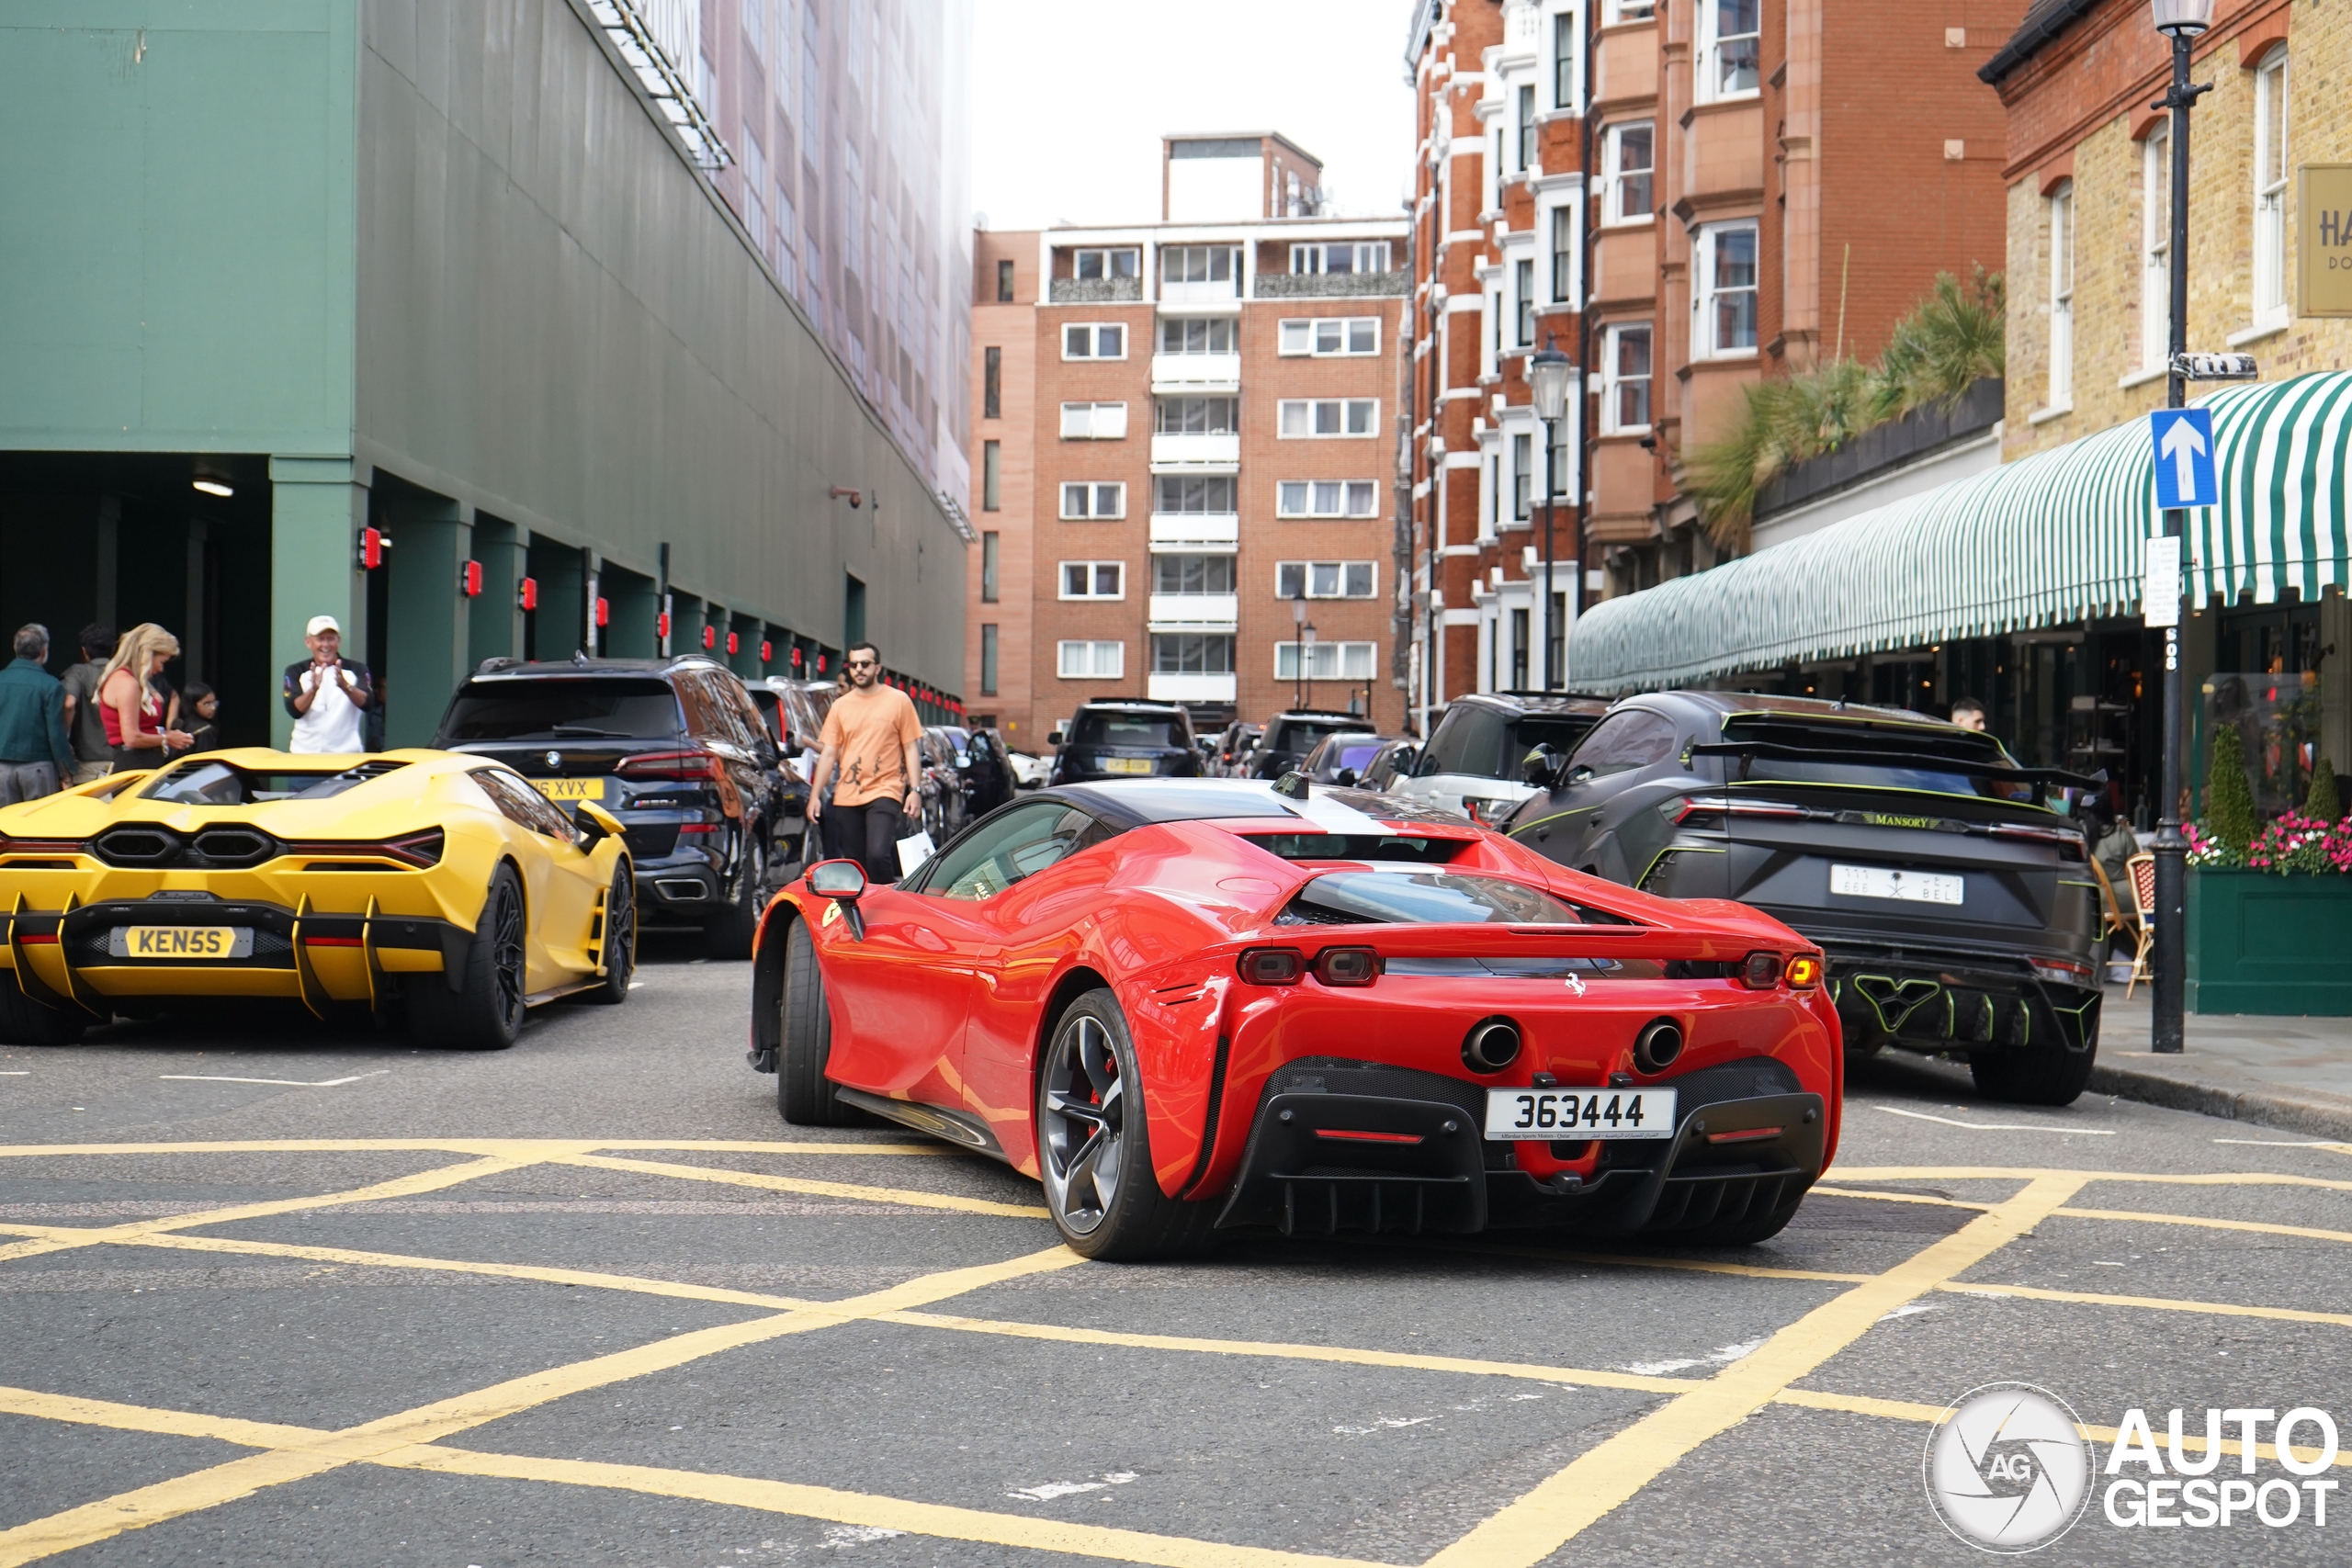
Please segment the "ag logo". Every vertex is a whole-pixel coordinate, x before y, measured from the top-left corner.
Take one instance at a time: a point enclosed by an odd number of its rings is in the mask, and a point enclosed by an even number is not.
[[[2071,1409],[2044,1389],[2020,1382],[2000,1382],[1972,1390],[1940,1417],[1927,1439],[1923,1481],[1931,1505],[1941,1522],[1962,1540],[1988,1551],[2015,1554],[2037,1551],[2062,1537],[2079,1518],[2088,1500],[2096,1458]]]

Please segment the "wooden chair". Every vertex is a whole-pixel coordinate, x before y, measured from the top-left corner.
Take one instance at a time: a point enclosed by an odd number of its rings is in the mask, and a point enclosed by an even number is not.
[[[2138,942],[2126,994],[2128,1001],[2140,982],[2153,982],[2148,964],[2154,942],[2153,919],[2156,909],[2154,857],[2153,852],[2144,852],[2128,858],[2126,867],[2132,890]]]

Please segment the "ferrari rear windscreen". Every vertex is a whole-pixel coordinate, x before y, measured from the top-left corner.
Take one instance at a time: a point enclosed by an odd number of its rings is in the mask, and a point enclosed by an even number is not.
[[[1495,877],[1436,871],[1332,872],[1316,878],[1300,890],[1280,919],[1283,923],[1395,923],[1474,925],[1587,924],[1588,912],[1537,888]]]
[[[657,680],[560,677],[551,679],[470,683],[459,690],[442,726],[439,742],[448,744],[519,739],[673,739],[684,732],[678,699],[667,683]]]
[[[1442,864],[1457,857],[1468,846],[1469,840],[1389,834],[1299,833],[1250,833],[1241,835],[1247,842],[1287,861],[1332,862],[1398,862],[1427,865]]]

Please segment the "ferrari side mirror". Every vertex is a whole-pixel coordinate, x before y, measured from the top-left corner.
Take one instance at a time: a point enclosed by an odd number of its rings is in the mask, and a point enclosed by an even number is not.
[[[854,937],[861,942],[865,941],[865,928],[856,903],[867,887],[867,877],[863,866],[854,860],[837,859],[819,863],[807,872],[807,882],[812,893],[831,899],[850,922]]]

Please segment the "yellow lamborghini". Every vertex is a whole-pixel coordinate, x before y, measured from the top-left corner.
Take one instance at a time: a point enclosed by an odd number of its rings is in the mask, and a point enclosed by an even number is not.
[[[118,773],[0,813],[0,1043],[67,1043],[116,1014],[142,1016],[210,998],[295,998],[322,1019],[338,1009],[401,1010],[419,1043],[494,1049],[512,1043],[529,1006],[575,992],[609,1004],[627,998],[635,955],[634,881],[620,823],[592,802],[568,817],[512,770],[485,758],[420,750],[338,758],[245,750],[190,755],[158,770]]]

